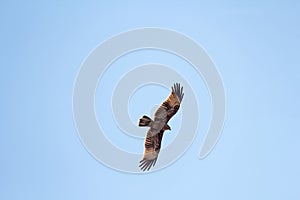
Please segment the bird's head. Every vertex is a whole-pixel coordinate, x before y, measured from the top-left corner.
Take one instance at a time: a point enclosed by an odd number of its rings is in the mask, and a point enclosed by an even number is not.
[[[164,130],[171,130],[171,128],[167,123],[164,127]]]

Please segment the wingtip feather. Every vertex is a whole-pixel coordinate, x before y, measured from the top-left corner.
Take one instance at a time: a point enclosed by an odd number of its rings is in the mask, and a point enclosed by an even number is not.
[[[174,85],[170,88],[172,88],[172,92],[176,94],[176,95],[180,101],[181,102],[183,98],[184,94],[183,90],[183,86],[180,85],[180,83],[174,83]]]
[[[150,160],[144,159],[143,159],[139,162],[142,163],[138,166],[140,167],[142,171],[148,171],[152,168],[150,167],[154,167],[156,163],[157,159]]]

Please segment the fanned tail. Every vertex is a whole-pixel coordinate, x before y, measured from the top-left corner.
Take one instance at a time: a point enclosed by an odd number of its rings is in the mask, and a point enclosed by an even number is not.
[[[143,117],[139,119],[139,124],[137,125],[142,126],[149,126],[147,127],[151,126],[151,125],[153,121],[152,119],[145,115]]]

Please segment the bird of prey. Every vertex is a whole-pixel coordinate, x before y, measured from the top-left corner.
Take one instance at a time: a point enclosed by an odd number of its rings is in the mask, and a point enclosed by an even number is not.
[[[156,111],[154,115],[154,120],[144,115],[139,121],[138,125],[142,127],[149,127],[146,136],[144,146],[144,154],[139,166],[143,171],[148,170],[156,163],[161,146],[162,138],[165,130],[171,130],[170,126],[166,123],[176,114],[179,109],[180,105],[184,95],[183,91],[183,87],[181,87],[179,83],[175,83],[172,87],[172,91],[168,98],[164,101]]]

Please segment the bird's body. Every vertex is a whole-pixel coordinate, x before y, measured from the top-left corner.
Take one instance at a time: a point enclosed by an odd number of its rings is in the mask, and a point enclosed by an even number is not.
[[[172,91],[168,98],[166,99],[156,111],[154,115],[154,120],[144,115],[139,121],[139,126],[145,126],[149,127],[146,137],[144,147],[144,153],[143,158],[140,162],[140,166],[142,171],[148,170],[155,165],[161,146],[162,138],[165,130],[171,130],[170,126],[166,123],[175,115],[179,108],[184,95],[182,86],[180,88],[180,84],[176,83],[172,88]]]

